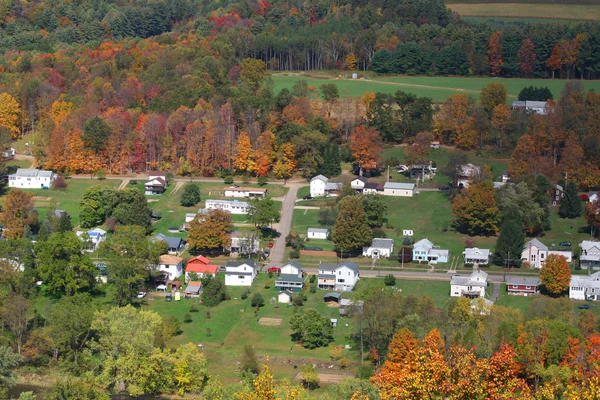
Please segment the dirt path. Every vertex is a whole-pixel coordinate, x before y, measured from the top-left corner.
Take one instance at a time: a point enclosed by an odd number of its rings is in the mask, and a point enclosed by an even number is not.
[[[174,196],[181,188],[184,184],[184,182],[179,181],[177,182],[176,182],[173,190],[170,194],[170,196]]]
[[[118,190],[124,190],[129,183],[130,181],[130,179],[124,178],[126,179],[122,179],[122,182],[117,189]]]

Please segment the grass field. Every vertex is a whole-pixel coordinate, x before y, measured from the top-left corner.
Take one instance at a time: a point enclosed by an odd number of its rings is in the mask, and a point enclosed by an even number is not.
[[[373,77],[371,73],[367,72],[368,80],[338,80],[324,72],[318,75],[295,73],[272,74],[272,78],[275,85],[274,89],[276,94],[283,88],[291,89],[297,80],[306,80],[307,84],[318,88],[323,84],[331,83],[336,84],[342,96],[361,96],[366,92],[379,92],[392,94],[400,90],[418,95],[431,97],[435,102],[442,102],[450,96],[457,93],[471,94],[477,100],[482,88],[491,82],[501,82],[507,87],[509,103],[517,99],[518,94],[522,88],[530,86],[547,86],[553,94],[554,98],[558,98],[562,89],[567,81],[557,79],[553,80],[498,78],[470,77],[412,77],[408,76],[396,77]],[[600,91],[600,81],[583,81],[585,88]]]
[[[533,4],[511,3],[481,3],[479,4],[453,4],[449,5],[450,10],[458,12],[462,16],[510,17],[517,18],[541,18],[598,21],[600,19],[600,5],[585,5],[585,6],[569,4]]]
[[[461,19],[470,22],[474,23],[507,24],[511,23],[528,24],[550,24],[573,25],[580,24],[582,21],[566,19],[538,18],[507,17],[485,17],[465,16],[461,16]],[[453,7],[450,4],[449,7]]]

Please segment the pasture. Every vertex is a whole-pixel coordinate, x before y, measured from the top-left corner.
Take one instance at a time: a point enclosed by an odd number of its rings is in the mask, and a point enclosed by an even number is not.
[[[452,11],[456,11],[462,16],[495,17],[528,18],[534,18],[538,19],[542,18],[587,21],[600,21],[600,5],[584,5],[586,6],[567,4],[534,4],[512,3],[483,3],[473,4],[448,4],[448,6]]]
[[[392,94],[400,90],[422,96],[431,97],[435,103],[441,103],[453,94],[466,94],[478,99],[482,88],[490,83],[497,82],[504,84],[507,90],[509,103],[517,99],[519,93],[524,87],[533,86],[547,86],[553,94],[554,98],[558,98],[567,80],[556,79],[552,80],[475,77],[435,77],[413,76],[385,76],[377,77],[371,72],[360,72],[360,76],[366,75],[369,79],[335,79],[336,74],[321,73],[317,74],[303,73],[277,73],[272,75],[275,94],[284,88],[292,89],[293,85],[299,80],[305,80],[309,86],[313,86],[318,90],[321,85],[331,83],[336,84],[341,96],[346,97],[362,96],[365,92],[378,92]],[[589,81],[582,81],[585,88],[600,91],[600,80]],[[351,71],[342,71],[340,74],[349,76]]]

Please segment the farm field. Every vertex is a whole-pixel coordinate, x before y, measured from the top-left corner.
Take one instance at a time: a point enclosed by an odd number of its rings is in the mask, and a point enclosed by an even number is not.
[[[334,75],[328,75],[324,72],[317,75],[297,73],[281,73],[272,75],[275,93],[284,88],[292,89],[293,85],[299,80],[305,80],[309,86],[313,86],[318,89],[322,84],[332,83],[337,85],[341,96],[361,96],[366,92],[379,92],[392,94],[400,90],[418,95],[431,97],[436,102],[440,103],[455,93],[472,95],[478,100],[481,89],[488,84],[494,82],[503,83],[507,89],[509,102],[515,101],[521,89],[530,86],[547,86],[553,94],[554,98],[558,98],[562,89],[567,81],[558,79],[553,80],[498,78],[472,77],[416,77],[406,76],[374,77],[372,72],[366,72],[367,80],[355,80],[349,79],[337,80]],[[586,81],[582,82],[585,88],[600,91],[600,81]],[[341,71],[342,75],[349,75],[349,71]]]
[[[586,6],[567,4],[534,4],[512,3],[495,3],[465,4],[455,3],[447,6],[453,11],[456,11],[462,16],[510,17],[527,18],[544,18],[595,21],[600,20],[600,5],[584,5]]]

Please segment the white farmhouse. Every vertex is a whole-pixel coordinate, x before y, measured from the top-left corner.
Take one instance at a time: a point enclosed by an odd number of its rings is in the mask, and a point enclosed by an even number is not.
[[[415,188],[416,188],[415,184],[411,183],[386,182],[383,187],[383,195],[389,196],[393,196],[412,197],[415,193]]]
[[[482,170],[480,166],[477,166],[471,163],[468,163],[457,167],[457,186],[459,187],[468,188],[471,182],[480,177]]]
[[[322,175],[317,175],[311,179],[310,184],[310,195],[313,197],[317,197],[329,195],[333,196],[338,194],[342,187],[342,184],[337,182],[329,182],[328,178]]]
[[[232,214],[248,214],[249,204],[246,202],[235,200],[231,201],[229,200],[206,200],[205,205],[205,209],[210,210],[215,209],[219,209],[228,212]]]
[[[47,170],[29,169],[19,168],[15,174],[9,175],[9,187],[15,187],[23,189],[32,189],[49,188],[57,176],[54,172]]]
[[[576,300],[600,300],[600,271],[588,276],[574,275],[571,278],[569,290],[569,298]]]
[[[159,271],[163,273],[168,276],[168,280],[172,281],[177,278],[183,274],[183,265],[182,263],[183,259],[179,257],[170,255],[161,255],[159,258]]]
[[[541,268],[547,257],[552,254],[564,256],[569,264],[572,260],[572,252],[563,250],[554,250],[549,248],[536,238],[534,238],[525,243],[521,256],[522,261],[527,262],[534,268]]]
[[[453,275],[451,279],[451,288],[450,293],[451,297],[467,297],[471,298],[480,297],[484,297],[487,284],[487,277],[488,275],[485,271],[475,270],[469,275]]]
[[[585,240],[580,243],[581,250],[580,261],[580,265],[582,269],[585,268],[589,269],[596,270],[600,269],[600,242],[599,242]]]
[[[360,176],[355,178],[350,182],[350,184],[352,189],[356,190],[357,192],[362,193],[364,189],[366,184],[368,183],[368,179],[364,177]]]
[[[307,238],[312,239],[327,239],[330,233],[329,229],[325,228],[308,228],[307,234]]]
[[[255,278],[257,273],[257,268],[256,263],[252,260],[247,260],[242,262],[235,262],[231,261],[226,263],[225,270],[225,286],[250,286]]]
[[[481,265],[485,265],[489,264],[490,249],[481,249],[474,247],[472,248],[466,248],[463,253],[464,259],[464,263],[469,264],[474,264],[476,263]]]
[[[341,264],[320,264],[318,268],[318,287],[325,290],[348,291],[352,290],[359,279],[358,265],[351,261],[346,261]]]
[[[385,258],[390,257],[393,253],[394,243],[394,239],[382,238],[373,238],[371,245],[367,247],[363,247],[363,256],[374,258],[379,258],[383,257]]]

